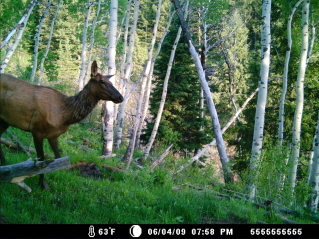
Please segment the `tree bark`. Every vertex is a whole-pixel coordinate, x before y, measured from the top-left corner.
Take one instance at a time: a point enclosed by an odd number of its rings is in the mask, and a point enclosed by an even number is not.
[[[108,55],[108,75],[116,75],[116,53],[117,31],[117,26],[118,4],[118,0],[112,0],[110,8],[110,28],[109,32]],[[103,146],[102,155],[111,155],[113,151],[113,138],[114,108],[114,104],[112,101],[108,101],[101,107],[105,107],[105,115],[102,114],[103,136]],[[110,80],[114,85],[116,76],[114,76]]]
[[[37,0],[31,0],[23,17],[22,18],[19,22],[18,26],[18,32],[15,40],[12,46],[8,51],[5,57],[0,66],[0,73],[4,73],[7,65],[15,51],[22,37],[23,33],[25,29],[30,15],[33,9],[37,3]],[[4,42],[2,47],[6,44]]]
[[[221,131],[218,117],[217,113],[207,81],[206,81],[204,72],[201,64],[200,59],[192,42],[192,40],[188,26],[183,17],[182,10],[180,7],[180,4],[178,0],[171,0],[175,6],[177,14],[181,24],[183,31],[188,43],[190,52],[195,64],[204,93],[212,120],[212,123],[217,144],[217,146],[224,173],[224,179],[226,183],[233,182],[233,176],[231,170],[229,166],[229,160],[227,155],[225,146]]]
[[[292,154],[289,159],[289,163],[290,171],[288,176],[289,186],[291,189],[291,193],[293,193],[296,184],[296,180],[298,164],[300,153],[300,143],[301,127],[303,110],[304,100],[304,82],[307,64],[308,45],[308,41],[309,37],[308,30],[309,6],[310,2],[309,0],[303,0],[302,19],[302,43],[301,47],[299,67],[296,86],[296,105],[293,124],[292,133]]]
[[[255,116],[255,122],[253,139],[251,155],[250,162],[250,167],[248,187],[249,191],[249,198],[252,199],[255,197],[256,191],[255,181],[256,179],[255,177],[258,166],[259,161],[263,142],[263,136],[265,116],[265,111],[267,98],[268,88],[268,82],[270,63],[270,52],[271,34],[270,27],[271,5],[271,0],[263,0],[262,9],[262,34],[261,39],[262,43],[261,52],[261,62],[260,73],[259,88],[258,97]]]
[[[286,54],[285,59],[284,67],[283,84],[282,91],[280,99],[279,113],[278,130],[278,137],[279,145],[283,145],[283,140],[284,134],[283,136],[284,128],[284,114],[285,116],[284,107],[286,94],[287,90],[288,78],[289,64],[291,52],[292,43],[291,26],[293,16],[295,12],[299,5],[303,0],[299,0],[295,5],[292,10],[289,16],[287,26],[287,34],[288,42]]]

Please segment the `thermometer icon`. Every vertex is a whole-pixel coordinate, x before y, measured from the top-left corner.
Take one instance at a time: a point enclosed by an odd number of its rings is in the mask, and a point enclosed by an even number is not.
[[[89,228],[89,234],[88,232],[89,237],[94,237],[95,236],[94,227],[92,224]]]

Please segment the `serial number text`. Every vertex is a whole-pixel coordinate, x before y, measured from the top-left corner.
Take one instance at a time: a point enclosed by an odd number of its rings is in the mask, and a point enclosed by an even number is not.
[[[302,235],[302,228],[252,228],[250,231],[250,235]]]

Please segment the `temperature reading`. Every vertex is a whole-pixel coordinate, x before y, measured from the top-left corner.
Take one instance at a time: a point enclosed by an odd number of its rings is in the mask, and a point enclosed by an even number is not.
[[[115,228],[110,227],[108,228],[100,228],[98,231],[99,235],[114,235],[115,231]]]
[[[88,233],[89,237],[94,237],[95,235],[94,231],[94,227],[92,224],[89,228],[89,235]]]

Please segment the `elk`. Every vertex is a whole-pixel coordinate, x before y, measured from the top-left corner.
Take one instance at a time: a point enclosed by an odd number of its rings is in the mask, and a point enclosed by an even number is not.
[[[39,161],[44,161],[43,141],[47,138],[56,158],[61,157],[58,145],[58,137],[69,129],[70,125],[78,122],[84,119],[93,109],[97,104],[99,100],[113,101],[115,103],[120,103],[124,100],[122,96],[109,80],[113,75],[104,76],[98,72],[98,67],[95,60],[91,66],[91,78],[82,91],[74,96],[69,97],[54,89],[49,87],[34,85],[7,74],[0,74],[0,137],[9,126],[12,126],[28,132],[31,132]],[[48,189],[48,185],[44,180],[44,175],[42,174],[39,181],[42,188]],[[0,142],[0,154],[1,164],[5,166],[6,162],[3,154]]]

